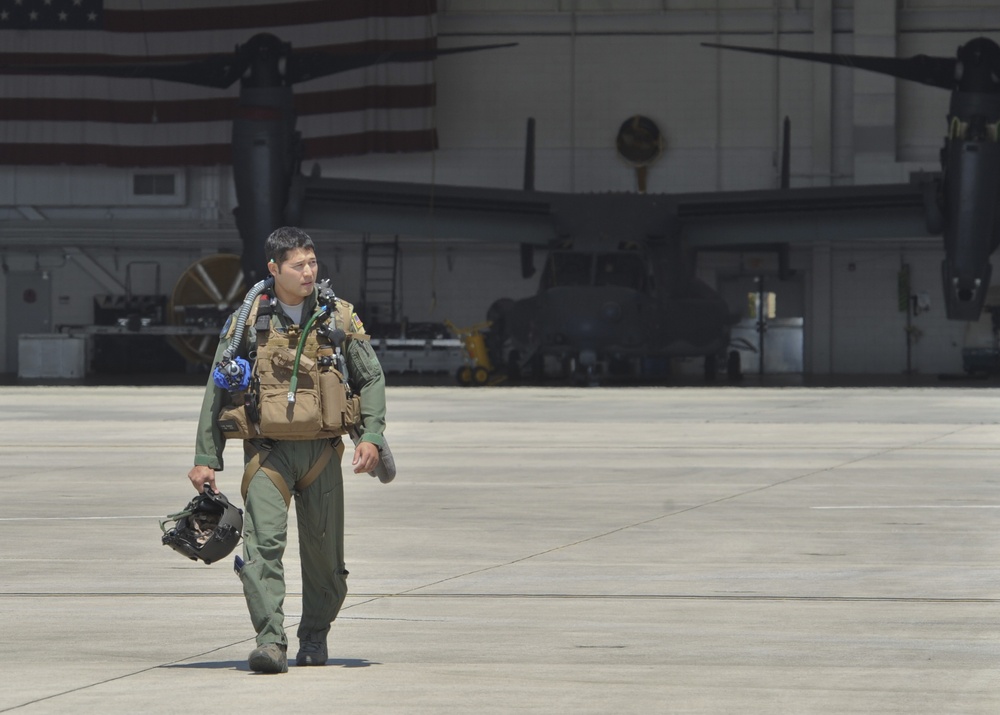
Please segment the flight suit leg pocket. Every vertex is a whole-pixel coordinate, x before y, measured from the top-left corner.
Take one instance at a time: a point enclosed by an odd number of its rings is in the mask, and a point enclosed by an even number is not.
[[[258,634],[268,631],[281,632],[281,628],[280,603],[274,603],[275,598],[269,591],[264,581],[261,563],[255,559],[244,564],[239,574],[252,624]]]

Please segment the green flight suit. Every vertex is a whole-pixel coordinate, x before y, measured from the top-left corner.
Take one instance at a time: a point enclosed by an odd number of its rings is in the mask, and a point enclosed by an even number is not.
[[[340,448],[312,484],[299,494],[293,487],[317,461],[329,439],[274,441],[266,467],[278,472],[295,498],[303,587],[302,618],[296,634],[301,640],[324,640],[347,595],[344,550],[344,504]],[[281,493],[264,470],[258,470],[251,478],[245,500],[243,566],[240,575],[258,646],[268,643],[288,644],[283,625],[285,588],[282,559],[287,542],[287,507]],[[385,383],[383,371],[368,341],[347,338],[344,350],[351,386],[361,399],[361,439],[382,447],[385,422]],[[209,378],[203,401],[196,441],[195,465],[206,465],[220,472],[224,466],[222,453],[226,441],[217,426],[217,416],[229,396]],[[237,356],[249,356],[256,346],[256,330],[248,324]],[[271,325],[280,330],[294,324],[276,303]],[[306,299],[301,320],[303,325],[316,310],[316,291]],[[214,362],[218,363],[230,342],[224,328]],[[254,455],[257,439],[244,443],[244,465]],[[348,333],[359,332],[358,326],[338,326]]]

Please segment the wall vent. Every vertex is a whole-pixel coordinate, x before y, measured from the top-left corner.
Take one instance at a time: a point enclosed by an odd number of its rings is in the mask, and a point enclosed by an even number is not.
[[[176,193],[176,177],[174,173],[159,174],[149,173],[135,173],[133,176],[133,195],[138,196],[174,196]]]
[[[131,171],[129,193],[127,201],[128,205],[137,206],[180,206],[186,202],[186,175],[184,169],[136,169]]]

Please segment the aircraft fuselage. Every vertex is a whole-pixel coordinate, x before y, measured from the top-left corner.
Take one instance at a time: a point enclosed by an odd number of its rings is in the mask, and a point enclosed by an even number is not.
[[[713,356],[725,350],[729,344],[732,321],[724,300],[698,280],[682,293],[657,290],[654,268],[645,254],[637,251],[607,251],[594,253],[577,251],[552,251],[547,258],[536,295],[512,302],[504,313],[502,323],[503,336],[520,355],[553,356],[563,362],[592,365],[644,357],[670,357]]]

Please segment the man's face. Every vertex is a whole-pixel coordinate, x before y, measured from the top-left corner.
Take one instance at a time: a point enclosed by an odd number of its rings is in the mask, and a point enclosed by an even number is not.
[[[296,248],[289,251],[280,265],[273,262],[268,263],[268,270],[275,280],[275,291],[279,300],[290,305],[296,305],[313,292],[317,269],[317,260],[313,249]]]

